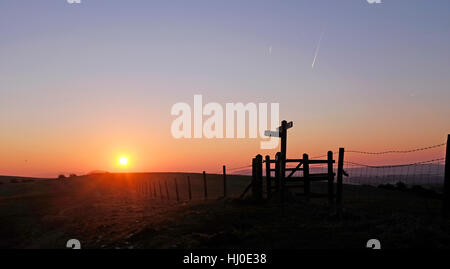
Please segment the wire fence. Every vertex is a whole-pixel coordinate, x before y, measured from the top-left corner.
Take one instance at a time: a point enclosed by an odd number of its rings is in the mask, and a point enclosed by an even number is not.
[[[447,143],[441,143],[430,146],[417,148],[406,150],[392,150],[380,152],[371,152],[355,150],[346,150],[346,160],[344,164],[345,169],[349,175],[344,181],[349,184],[368,185],[395,184],[417,185],[429,187],[434,187],[438,188],[443,185],[444,181],[445,163],[445,154],[444,149],[441,156],[436,158],[405,163],[376,165],[369,164],[351,160],[357,155],[378,155],[399,154],[406,155],[444,147]]]
[[[397,208],[409,208],[416,213],[433,212],[441,209],[443,195],[443,188],[445,176],[445,148],[447,142],[409,149],[397,149],[381,151],[345,150],[344,165],[345,176],[343,179],[344,187],[344,200],[350,205],[367,209],[369,204],[375,207],[385,204],[393,211]],[[309,170],[311,174],[326,174],[328,170],[327,164],[310,164]],[[228,170],[236,173],[251,174],[250,165],[241,165]],[[312,192],[325,193],[328,184],[317,183],[312,184]],[[327,154],[309,158],[313,160],[326,159]],[[293,177],[302,177],[304,172],[300,170],[294,173]],[[294,168],[296,163],[287,163],[285,168]],[[337,149],[333,154],[333,159],[337,160]],[[337,166],[333,170],[337,175]],[[294,193],[302,190],[294,189]]]
[[[404,150],[391,150],[375,152],[356,150],[345,150],[344,167],[345,175],[343,179],[344,187],[344,204],[364,210],[376,210],[378,206],[386,203],[393,213],[396,208],[404,208],[408,207],[415,210],[414,213],[429,213],[438,210],[441,206],[445,169],[445,143]],[[227,167],[226,172],[218,168],[216,174],[196,173],[163,173],[151,176],[147,175],[133,182],[134,194],[143,201],[150,199],[171,202],[181,202],[219,199],[224,197],[237,198],[248,188],[251,182],[252,164],[242,165],[232,167]],[[327,164],[310,164],[310,174],[325,174],[328,170]],[[323,192],[327,187],[326,183],[318,183],[312,185],[312,191]],[[309,158],[313,160],[322,159],[328,155],[322,155]],[[293,176],[301,177],[303,172],[298,170]],[[337,160],[337,150],[333,155],[333,159]],[[422,156],[437,156],[433,158],[426,159]],[[296,167],[291,162],[287,167]],[[337,173],[337,164],[334,168],[334,173]],[[387,155],[395,155],[395,158],[387,157]],[[390,164],[383,160],[393,160]],[[401,160],[416,160],[407,162]],[[264,192],[267,186],[263,185]],[[437,152],[442,148],[442,152]]]
[[[345,183],[363,185],[375,185],[402,182],[410,184],[428,185],[433,184],[443,184],[445,165],[445,157],[443,157],[407,163],[376,165],[363,163],[356,161],[352,161],[356,154],[379,156],[379,155],[396,154],[402,154],[415,153],[443,147],[447,144],[445,143],[429,146],[416,148],[405,150],[392,150],[377,152],[373,152],[357,150],[345,150],[345,170],[349,176],[345,179]],[[235,174],[241,173],[248,175],[251,171],[252,164],[228,168],[227,170]],[[312,167],[312,172],[321,173],[325,173],[327,168],[325,164],[319,164]],[[319,159],[327,157],[327,154],[312,157],[311,159]],[[296,176],[301,175],[300,171],[295,173]],[[337,154],[336,150],[333,155]]]
[[[246,176],[236,175],[197,173],[178,173],[170,174],[162,173],[155,177],[148,176],[136,180],[133,189],[136,195],[141,198],[150,199],[155,199],[181,202],[217,199],[226,197],[229,198],[235,198],[239,197],[244,189],[248,186],[251,181],[250,177]]]

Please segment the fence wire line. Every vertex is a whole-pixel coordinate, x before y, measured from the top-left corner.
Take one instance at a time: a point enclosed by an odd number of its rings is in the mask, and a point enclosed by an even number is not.
[[[390,154],[394,153],[401,154],[411,153],[415,152],[428,150],[444,146],[448,143],[445,142],[443,143],[425,147],[417,148],[406,150],[393,150],[378,152],[374,152],[355,150],[346,150],[345,153],[354,153],[372,155],[377,155]],[[437,159],[428,161],[412,163],[407,164],[395,165],[373,166],[364,164],[360,164],[351,162],[346,163],[357,165],[368,167],[377,168],[383,168],[398,167],[415,165],[419,164],[426,163],[434,161],[442,160],[446,158]],[[250,165],[240,166],[239,167],[227,168],[228,171],[235,171],[241,169],[252,167],[251,163]],[[312,157],[312,159],[317,159],[329,156],[325,153],[324,155],[316,156]],[[334,150],[333,155],[338,154]],[[262,161],[265,163],[265,160]]]
[[[412,149],[408,150],[392,150],[381,152],[372,152],[353,150],[347,150],[344,152],[349,153],[356,153],[363,154],[378,155],[394,153],[409,153],[427,150],[444,146],[446,145],[446,143],[442,143],[440,144],[434,145],[425,147]]]
[[[354,165],[359,166],[371,168],[387,168],[402,167],[418,165],[424,164],[437,162],[445,160],[445,158],[437,158],[439,159],[435,159],[424,161],[412,163],[395,165],[388,165],[376,166],[358,163],[349,161],[345,161],[345,163]]]
[[[407,150],[392,150],[380,152],[374,152],[355,150],[345,150],[345,153],[355,153],[373,155],[378,155],[394,153],[411,153],[421,151],[428,150],[444,146],[446,145],[446,142],[443,143],[425,147],[418,148]],[[323,155],[311,157],[314,158],[320,158],[327,157],[327,153]],[[333,151],[333,155],[337,154],[339,152]]]
[[[252,164],[249,165],[239,167],[229,168],[227,168],[227,171],[233,171],[246,168],[252,167]]]

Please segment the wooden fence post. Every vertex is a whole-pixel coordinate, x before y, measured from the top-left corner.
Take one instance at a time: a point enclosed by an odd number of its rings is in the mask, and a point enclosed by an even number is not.
[[[207,172],[203,171],[203,181],[204,185],[203,183],[204,187],[204,198],[207,199],[208,195],[207,188],[206,173]]]
[[[286,162],[287,156],[286,158],[287,152],[287,121],[283,120],[281,125],[280,132],[281,143],[280,148],[281,148],[280,159],[280,172],[279,176],[281,191],[281,201],[284,205],[285,201],[286,191],[285,184],[285,180],[286,174],[285,176],[286,166]]]
[[[280,163],[281,153],[279,152],[277,152],[275,156],[275,177],[276,183],[275,181],[277,192],[281,193],[280,192]]]
[[[163,195],[161,183],[161,180],[158,180],[158,182],[160,193],[160,199],[163,199]]]
[[[187,176],[187,185],[188,189],[189,201],[192,200],[192,196],[191,185],[190,176]]]
[[[153,198],[153,192],[152,183],[149,178],[147,182],[148,186],[148,196],[150,196],[150,198]]]
[[[344,159],[344,148],[339,148],[339,157],[338,161],[337,178],[336,195],[336,199],[337,211],[340,216],[342,213],[343,192],[343,177],[344,169],[343,171]]]
[[[226,167],[227,166],[223,165],[223,193],[224,197],[227,197],[227,182],[226,171]]]
[[[176,198],[178,203],[180,201],[179,197],[178,186],[177,182],[177,178],[175,176],[174,180],[175,186]]]
[[[254,198],[256,191],[256,180],[257,174],[256,169],[256,158],[252,158],[252,175],[251,184],[249,185],[251,188],[252,193],[252,197]]]
[[[270,160],[270,156],[268,155],[267,154],[265,158],[266,166],[266,185],[267,199],[271,199],[271,189],[272,191],[271,182],[271,175],[270,166],[271,168]]]
[[[329,204],[330,206],[334,204],[334,180],[333,161],[333,153],[332,151],[328,151],[327,156],[328,164],[327,162],[328,168],[328,198]]]
[[[449,217],[450,215],[450,134],[448,134],[446,147],[445,168],[444,189],[443,209],[444,217]]]
[[[263,159],[262,155],[257,155],[258,166],[257,169],[258,175],[258,199],[261,200],[262,200],[263,196]]]
[[[167,200],[170,200],[169,189],[168,188],[167,179],[164,181],[165,185],[166,191]]]
[[[310,199],[310,186],[311,186],[310,182],[309,163],[309,158],[308,154],[303,154],[303,167],[304,185],[304,193],[307,201],[311,200]]]
[[[262,198],[262,155],[258,154],[254,159],[253,168],[254,171],[252,181],[253,179],[252,186],[252,195],[255,200],[261,200]]]
[[[141,181],[140,186],[141,184],[141,194],[144,198],[145,196],[145,182],[143,180],[139,180]]]

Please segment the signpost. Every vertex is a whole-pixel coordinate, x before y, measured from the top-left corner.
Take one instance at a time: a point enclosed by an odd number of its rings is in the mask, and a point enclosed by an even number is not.
[[[279,174],[279,182],[281,190],[280,191],[282,202],[284,202],[284,197],[285,187],[284,189],[285,181],[284,183],[286,164],[286,160],[287,138],[287,130],[293,127],[293,123],[292,121],[288,122],[285,120],[283,120],[281,126],[276,129],[276,131],[271,131],[269,130],[265,131],[265,135],[271,137],[278,137],[281,139],[281,143],[280,150],[281,151],[280,158],[280,165],[281,163]]]

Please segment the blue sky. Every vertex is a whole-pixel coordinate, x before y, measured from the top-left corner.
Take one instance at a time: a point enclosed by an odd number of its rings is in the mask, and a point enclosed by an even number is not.
[[[450,1],[385,0],[382,4],[368,4],[366,0],[338,1],[164,1],[82,0],[82,4],[69,4],[63,0],[42,1],[2,0],[0,4],[0,119],[3,147],[0,159],[13,155],[10,166],[20,167],[19,162],[24,158],[41,154],[48,144],[57,142],[58,146],[91,142],[95,144],[102,134],[111,132],[111,125],[124,127],[119,130],[113,128],[119,139],[138,141],[145,138],[128,133],[151,133],[155,139],[164,139],[170,134],[170,106],[177,102],[192,102],[193,94],[202,93],[206,102],[280,102],[281,117],[293,120],[302,127],[293,132],[293,146],[311,151],[324,150],[326,146],[338,143],[358,143],[363,147],[376,143],[432,144],[448,132],[450,51]],[[321,35],[323,36],[314,69],[311,65]],[[329,137],[331,132],[334,137],[321,147],[319,140]],[[29,153],[30,147],[39,148]]]

